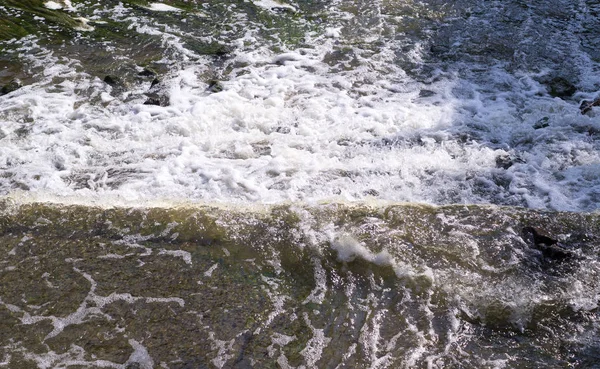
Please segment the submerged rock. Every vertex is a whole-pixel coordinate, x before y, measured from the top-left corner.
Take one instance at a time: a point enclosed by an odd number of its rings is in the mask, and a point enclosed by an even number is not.
[[[211,80],[209,83],[207,90],[213,93],[215,93],[223,91],[223,86],[220,81],[216,80]]]
[[[567,249],[556,240],[541,234],[534,228],[529,226],[523,228],[523,234],[525,239],[529,244],[531,246],[541,251],[544,258],[551,260],[560,261],[570,259],[574,256],[572,251]]]
[[[495,162],[496,164],[496,168],[507,169],[508,169],[517,163],[524,163],[524,162],[521,158],[508,155],[501,155],[497,157],[496,158]]]
[[[421,89],[423,90],[420,90],[419,95],[420,98],[425,98],[435,96],[436,94],[435,92],[430,90],[425,89]]]
[[[142,71],[137,74],[138,76],[147,77],[155,77],[157,74],[157,72],[150,68],[144,68]]]
[[[566,79],[561,77],[556,77],[548,82],[549,92],[551,96],[560,98],[572,96],[577,90],[574,84],[570,82]]]
[[[164,107],[169,105],[170,101],[169,97],[165,95],[161,95],[157,93],[150,93],[148,94],[147,95],[148,99],[144,102],[144,105],[154,105]]]
[[[596,98],[598,99],[592,101],[586,100],[582,101],[580,108],[581,114],[585,114],[590,111],[591,111],[594,106],[600,106],[600,98]]]
[[[550,118],[548,117],[544,117],[540,119],[532,126],[535,130],[545,128],[549,126],[549,122]]]
[[[3,86],[0,90],[0,95],[4,95],[12,92],[17,90],[23,86],[20,80],[16,79],[13,79],[7,84]]]
[[[160,100],[158,98],[154,97],[149,97],[144,103],[144,105],[155,105],[160,106]]]
[[[131,85],[124,75],[123,78],[112,75],[106,75],[103,80],[107,85],[111,86],[112,90],[110,92],[111,95],[117,97],[124,93],[129,89]]]
[[[144,105],[153,105],[160,106],[164,107],[170,105],[170,98],[166,91],[166,89],[164,85],[158,78],[154,78],[152,82],[149,90],[144,94],[147,96],[147,100],[144,103]]]
[[[107,84],[113,87],[120,85],[122,85],[122,84],[121,80],[117,77],[109,75],[108,75],[104,77],[103,81]]]

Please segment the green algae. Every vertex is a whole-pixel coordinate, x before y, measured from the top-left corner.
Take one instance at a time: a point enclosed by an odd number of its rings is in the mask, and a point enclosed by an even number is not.
[[[52,10],[44,6],[45,1],[39,0],[1,0],[0,6],[5,6],[10,8],[22,10],[27,14],[44,18],[47,21],[73,28],[80,26],[80,22],[74,19],[62,10]]]
[[[0,40],[9,40],[15,38],[20,38],[26,36],[34,31],[33,27],[29,29],[25,26],[20,25],[15,19],[5,18],[0,19]]]
[[[2,45],[1,41],[16,39],[35,34],[45,34],[50,36],[51,43],[61,43],[73,36],[73,30],[83,27],[81,20],[74,18],[64,11],[60,10],[54,10],[46,8],[43,1],[39,0],[0,0],[0,7],[4,8],[6,14],[0,22],[0,49]]]
[[[248,44],[247,48],[267,47],[274,52],[281,52],[301,46],[307,32],[323,33],[323,20],[317,20],[319,11],[314,5],[303,4],[297,12],[279,12],[259,7],[251,2],[237,1],[233,3],[218,1],[169,1],[169,5],[182,10],[177,12],[154,11],[149,7],[152,2],[135,0],[98,3],[82,0],[72,0],[73,8],[49,9],[42,0],[0,0],[0,7],[5,13],[0,22],[0,64],[4,58],[17,67],[8,69],[0,67],[0,87],[16,78],[20,78],[26,85],[40,81],[44,77],[43,65],[32,64],[26,54],[49,53],[63,62],[73,60],[72,66],[79,73],[104,80],[107,75],[118,78],[123,82],[112,90],[113,96],[119,97],[129,90],[142,88],[147,81],[138,74],[141,68],[151,68],[157,71],[160,77],[172,71],[173,64],[197,62],[199,58],[208,57],[213,65],[206,72],[206,83],[216,80],[225,80],[233,70],[233,65],[227,61],[237,47],[236,41],[243,37],[249,29],[258,34],[265,44]],[[117,7],[124,9],[124,15],[118,15],[112,10]],[[172,40],[186,48],[184,56]],[[61,84],[63,78],[55,77],[51,85]],[[91,98],[87,102],[102,103],[96,98]],[[248,19],[240,24],[240,18]],[[76,106],[87,101],[83,99]]]

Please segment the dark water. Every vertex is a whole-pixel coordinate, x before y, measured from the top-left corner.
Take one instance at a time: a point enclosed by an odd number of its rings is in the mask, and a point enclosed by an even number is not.
[[[597,215],[539,212],[509,208],[452,206],[439,208],[411,205],[366,205],[274,206],[255,210],[211,207],[131,209],[13,203],[7,200],[2,211],[1,330],[0,344],[4,365],[13,368],[111,367],[226,368],[288,367],[325,368],[419,368],[466,367],[481,368],[598,367],[598,338],[599,248]],[[558,241],[574,255],[570,260],[559,262],[546,257],[523,237],[521,228],[533,225]]]

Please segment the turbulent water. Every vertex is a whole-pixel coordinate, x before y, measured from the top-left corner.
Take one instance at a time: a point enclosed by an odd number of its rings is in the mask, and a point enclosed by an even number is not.
[[[141,0],[0,0],[0,321],[0,367],[19,368],[208,368],[417,368],[468,367],[479,368],[600,367],[598,230],[600,201],[600,105],[582,114],[580,104],[600,98],[600,3],[590,0],[483,1],[341,0],[176,0],[160,2]],[[553,260],[522,229],[532,227],[561,245],[572,257],[564,262]]]
[[[154,3],[73,1],[56,12],[82,23],[71,30],[50,16],[3,5],[3,13],[39,28],[29,35],[2,42],[3,79],[20,78],[26,86],[0,98],[1,178],[0,191],[8,194],[20,189],[54,195],[117,197],[135,201],[158,198],[236,202],[312,201],[326,199],[358,200],[373,197],[386,200],[433,203],[487,203],[562,210],[595,210],[600,202],[599,122],[596,111],[584,116],[579,111],[580,100],[594,98],[600,89],[598,4],[593,1],[428,1],[313,1],[281,4],[265,1],[171,2],[171,8]],[[150,66],[160,82],[151,87],[153,78],[136,75]],[[166,106],[144,105],[150,98]],[[116,79],[111,83],[103,82],[106,76]],[[565,83],[576,91],[563,91]]]

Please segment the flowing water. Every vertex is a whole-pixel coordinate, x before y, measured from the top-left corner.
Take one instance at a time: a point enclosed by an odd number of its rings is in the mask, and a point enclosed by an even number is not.
[[[153,2],[142,0],[0,0],[0,181],[0,316],[0,367],[38,368],[418,368],[467,367],[479,368],[600,367],[599,296],[600,106],[582,115],[579,103],[600,97],[600,4],[591,0],[422,1],[184,0]],[[573,257],[566,261],[550,260],[522,230],[531,226],[569,250]]]

